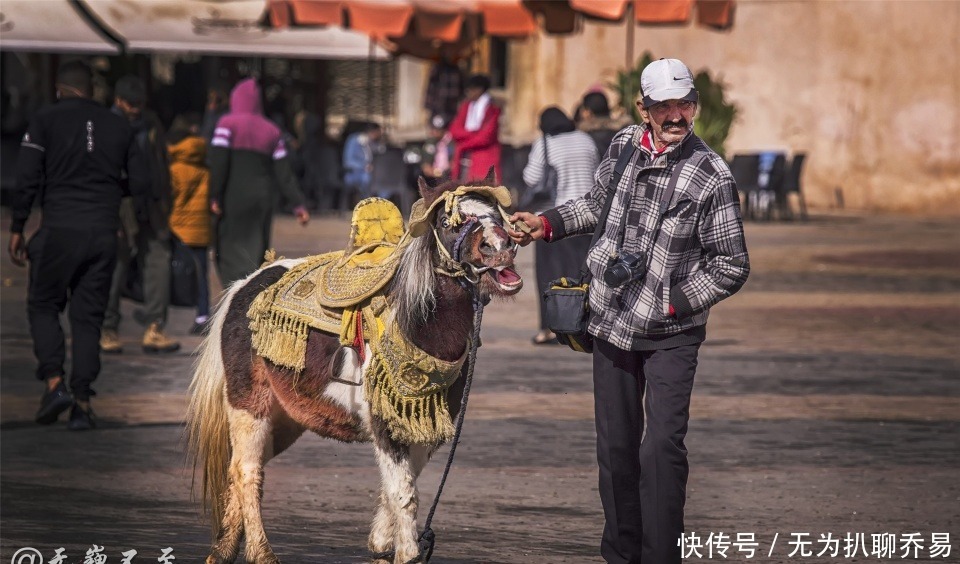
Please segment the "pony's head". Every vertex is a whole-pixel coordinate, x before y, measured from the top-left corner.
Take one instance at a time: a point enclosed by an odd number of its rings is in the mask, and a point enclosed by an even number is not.
[[[437,275],[448,275],[465,286],[475,288],[483,299],[495,296],[511,296],[522,288],[522,279],[513,268],[517,247],[504,228],[508,216],[503,208],[510,205],[510,194],[504,187],[493,186],[493,182],[481,182],[464,185],[450,181],[432,188],[421,178],[418,182],[421,198],[413,207],[408,228],[413,238],[406,246],[402,263],[395,283],[398,318],[406,331],[417,321],[424,321],[435,306]]]
[[[455,182],[447,182],[431,188],[421,177],[419,184],[422,200],[411,213],[410,234],[432,240],[436,249],[437,270],[476,287],[484,297],[513,295],[522,288],[522,279],[514,269],[517,246],[510,238],[504,227],[508,217],[503,208],[510,205],[509,192],[503,187],[491,186],[492,182],[478,182],[462,185]]]

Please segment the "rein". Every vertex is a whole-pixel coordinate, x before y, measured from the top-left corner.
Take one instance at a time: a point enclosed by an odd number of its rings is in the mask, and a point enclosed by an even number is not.
[[[436,536],[431,526],[444,486],[454,459],[456,450],[460,437],[465,416],[480,339],[479,334],[485,302],[480,296],[478,287],[471,285],[471,292],[474,315],[473,333],[470,345],[469,358],[467,362],[464,387],[454,435],[451,441],[450,452],[435,496],[429,512],[424,524],[424,528],[417,541],[420,553],[404,564],[427,564],[432,556],[435,544]],[[395,555],[394,550],[371,554],[373,559],[387,559],[392,560]]]
[[[431,526],[447,478],[452,465],[461,434],[471,387],[477,353],[480,343],[480,332],[483,310],[486,304],[477,285],[481,275],[492,267],[477,267],[471,263],[462,262],[463,243],[467,236],[480,227],[481,220],[490,216],[472,216],[463,221],[463,227],[455,242],[452,256],[444,246],[435,227],[432,231],[437,243],[440,264],[435,268],[436,272],[457,279],[471,294],[474,317],[472,335],[468,360],[466,364],[465,383],[459,411],[447,461],[440,480],[436,494],[418,540],[419,554],[404,564],[428,563],[434,551],[436,536]],[[392,559],[395,555],[394,550],[372,554],[373,559]],[[502,207],[497,206],[503,218],[507,221],[508,217]],[[467,271],[467,267],[472,271],[473,277]]]
[[[435,534],[431,527],[431,524],[453,461],[461,433],[469,396],[477,353],[480,342],[479,332],[485,304],[479,295],[479,291],[475,287],[472,293],[474,314],[474,327],[469,358],[466,371],[464,388],[454,436],[452,440],[447,462],[440,481],[437,492],[425,522],[423,531],[418,539],[418,545],[420,553],[405,564],[412,564],[419,562],[427,564],[433,553],[435,542]]]

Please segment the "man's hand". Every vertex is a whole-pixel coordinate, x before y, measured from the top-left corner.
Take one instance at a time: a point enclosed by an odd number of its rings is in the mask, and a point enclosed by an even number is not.
[[[21,233],[11,233],[8,249],[11,261],[16,265],[22,267],[26,265],[27,260],[27,256],[23,234]]]
[[[222,210],[218,201],[213,199],[210,204],[210,212],[217,216],[222,216]]]
[[[515,212],[509,219],[512,225],[507,230],[508,235],[517,243],[523,246],[528,245],[531,241],[542,239],[544,235],[543,222],[540,216],[527,212]]]
[[[298,222],[302,226],[306,226],[310,219],[310,215],[304,206],[299,206],[294,209],[294,213]]]

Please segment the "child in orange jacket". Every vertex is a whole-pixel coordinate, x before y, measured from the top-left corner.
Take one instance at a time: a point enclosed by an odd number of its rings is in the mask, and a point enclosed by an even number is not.
[[[199,134],[200,126],[199,117],[177,116],[172,125],[167,137],[173,204],[169,222],[172,231],[180,241],[190,249],[196,262],[198,278],[197,310],[194,324],[191,329],[191,334],[201,334],[206,332],[210,311],[210,296],[208,280],[208,248],[211,243],[211,219],[209,197],[209,171],[205,164],[206,152],[206,143]]]

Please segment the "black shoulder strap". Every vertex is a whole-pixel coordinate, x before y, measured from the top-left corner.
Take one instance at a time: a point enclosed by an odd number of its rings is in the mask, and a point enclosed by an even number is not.
[[[590,248],[595,245],[603,231],[609,211],[615,198],[620,180],[636,149],[631,135],[631,138],[620,152],[615,167],[608,184],[607,196],[590,244]]]
[[[675,192],[679,179],[680,174],[685,163],[692,156],[693,148],[693,140],[688,140],[682,148],[677,162],[675,166],[669,183],[667,187],[661,195],[660,212],[661,216],[666,213],[669,204]]]
[[[672,172],[670,181],[661,194],[661,198],[657,223],[655,231],[659,231],[663,217],[675,192],[683,166],[692,155],[693,149],[693,142],[689,139],[681,148],[679,156]],[[621,215],[620,220],[618,233],[619,237],[617,250],[622,249],[625,232],[625,227],[628,209],[625,209]],[[591,242],[592,247],[596,241]]]
[[[598,219],[598,223],[594,231],[590,244],[588,248],[592,248],[598,241],[605,227],[607,217],[613,202],[616,196],[618,186],[624,172],[636,150],[634,143],[633,134],[621,151],[619,155],[613,172],[610,179],[603,209]],[[581,280],[585,283],[589,281],[592,277],[585,263],[581,269]]]

